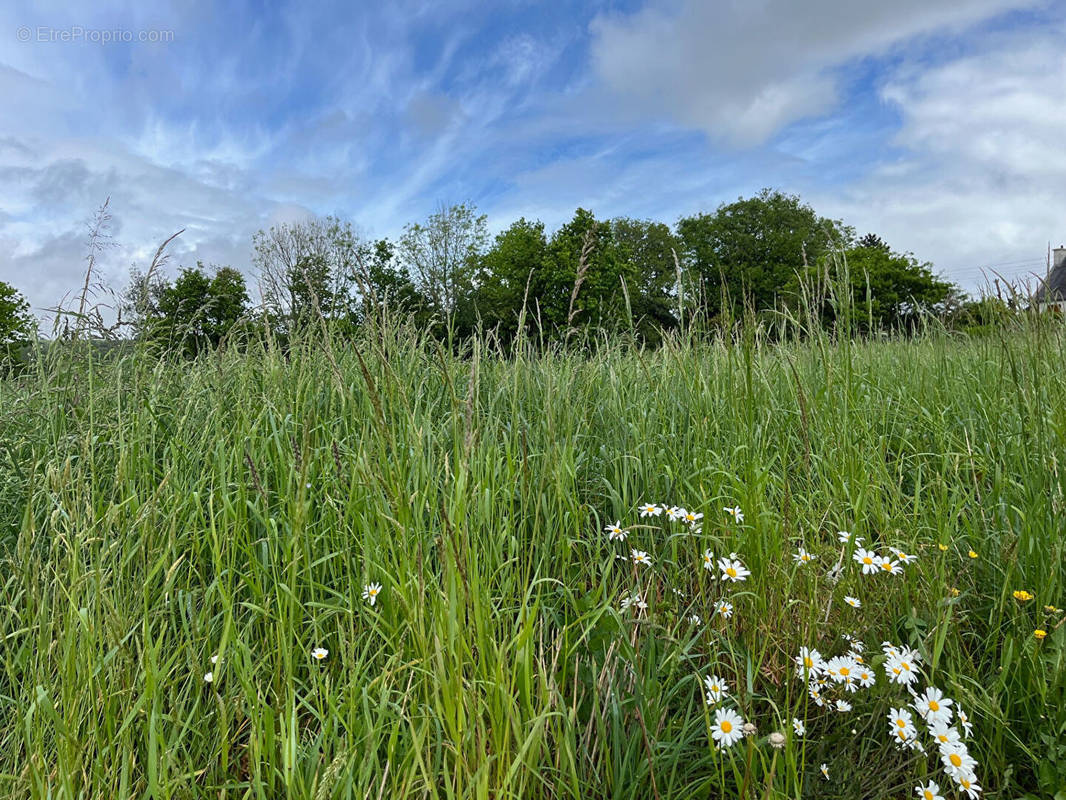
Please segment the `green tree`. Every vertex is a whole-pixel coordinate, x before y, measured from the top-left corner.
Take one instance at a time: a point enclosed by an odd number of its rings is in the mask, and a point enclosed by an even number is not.
[[[200,261],[195,268],[183,268],[173,281],[163,279],[153,282],[151,286],[140,288],[141,318],[137,324],[137,330],[154,341],[173,347],[180,346],[186,353],[193,355],[205,349],[218,346],[248,311],[248,299],[244,277],[239,271],[230,267],[217,268],[212,276]]]
[[[12,286],[0,280],[0,363],[6,368],[21,359],[21,352],[34,336],[36,321],[30,311],[30,306],[24,297]]]
[[[619,259],[625,266],[621,273],[630,277],[634,284],[627,286],[633,317],[637,332],[645,342],[656,343],[661,340],[661,331],[677,327],[679,314],[679,303],[686,299],[679,284],[678,265],[674,255],[682,250],[680,241],[666,224],[659,222],[626,218],[616,218],[610,222],[613,243]]]
[[[526,331],[531,334],[535,329],[536,321],[529,312],[528,303],[543,288],[539,283],[548,253],[548,243],[543,222],[521,218],[496,236],[493,244],[480,259],[475,298],[476,309],[486,329],[495,330],[503,342],[510,342],[517,332],[523,304],[527,304]]]
[[[846,246],[854,233],[839,222],[820,217],[797,196],[765,189],[756,196],[720,206],[713,214],[700,214],[679,220],[678,231],[687,264],[695,279],[703,309],[713,316],[722,311],[721,299],[724,294],[735,313],[743,302],[758,310],[774,308],[785,289],[806,265],[815,264],[835,246]]]

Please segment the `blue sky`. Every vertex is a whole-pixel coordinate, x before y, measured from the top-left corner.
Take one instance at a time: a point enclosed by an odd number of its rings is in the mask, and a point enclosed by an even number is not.
[[[1047,246],[1066,239],[1066,3],[1046,0],[897,0],[893,4],[852,0],[692,0],[433,2],[101,4],[76,11],[57,3],[6,3],[0,14],[0,278],[22,289],[38,309],[53,305],[81,282],[87,220],[104,198],[111,197],[113,245],[100,258],[101,278],[120,286],[132,264],[146,265],[160,240],[183,227],[168,268],[201,260],[249,269],[251,235],[259,228],[313,214],[339,214],[368,236],[392,236],[442,203],[474,202],[499,230],[521,215],[558,226],[580,205],[603,217],[620,215],[675,220],[768,187],[798,193],[820,212],[881,236],[973,289],[991,267],[1010,278],[1041,270]]]

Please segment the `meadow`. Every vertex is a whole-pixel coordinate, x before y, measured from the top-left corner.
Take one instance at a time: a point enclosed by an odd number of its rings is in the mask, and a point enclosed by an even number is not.
[[[188,360],[56,346],[0,388],[0,795],[16,798],[307,798],[1066,797],[1066,650],[1063,517],[1066,467],[1066,327],[1034,317],[971,338],[932,328],[910,339],[857,341],[819,333],[781,343],[752,328],[704,339],[677,337],[651,352],[620,341],[543,351],[521,344],[503,353],[483,341],[455,353],[401,326],[382,326],[351,342],[309,335],[286,351],[253,343]],[[971,787],[968,793],[949,772],[950,752],[973,760]],[[805,670],[800,648],[820,651]]]

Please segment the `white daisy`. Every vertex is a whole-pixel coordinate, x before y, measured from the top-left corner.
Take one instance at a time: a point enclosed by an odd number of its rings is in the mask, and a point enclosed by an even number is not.
[[[821,689],[819,684],[815,682],[811,682],[808,687],[810,698],[820,707],[824,707],[825,701],[821,694]]]
[[[723,580],[728,580],[735,583],[743,581],[751,574],[737,558],[734,552],[730,558],[723,558],[718,560],[718,566],[722,574],[720,577]]]
[[[878,571],[879,563],[879,557],[873,552],[860,547],[853,554],[853,560],[862,565],[862,574],[874,574]]]
[[[700,616],[696,614],[692,614],[689,618],[689,620],[692,624],[697,625],[702,624],[702,620]]]
[[[864,688],[869,688],[874,686],[876,681],[876,677],[873,670],[861,665],[860,665],[857,671],[855,680]]]
[[[685,512],[685,509],[674,506],[665,510],[665,514],[669,520],[674,521],[680,520]]]
[[[960,790],[966,793],[971,800],[977,800],[982,792],[982,788],[977,782],[976,776],[972,773],[964,775],[961,775],[955,778],[957,784]]]
[[[722,509],[731,515],[736,523],[741,523],[744,519],[744,514],[739,506],[735,506],[733,507],[726,507]]]
[[[821,773],[826,780],[829,780],[829,775],[828,768],[826,763],[822,763],[819,768]]]
[[[909,685],[918,680],[919,676],[918,670],[919,660],[914,652],[904,648],[899,651],[897,655],[890,656],[885,664],[886,675],[890,681],[904,685]]]
[[[956,710],[959,723],[962,725],[963,731],[963,735],[968,738],[971,734],[973,725],[967,714],[962,709],[957,707]]]
[[[825,673],[835,682],[844,685],[848,692],[853,692],[857,690],[856,680],[860,667],[853,659],[847,656],[837,656],[829,660],[825,668]]]
[[[663,508],[655,504],[649,504],[645,504],[639,507],[640,513],[640,517],[659,516],[663,513]]]
[[[890,547],[889,549],[902,564],[909,564],[917,561],[917,556],[913,554],[909,554],[897,548]]]
[[[793,556],[794,561],[799,564],[806,564],[816,559],[816,556],[803,549],[801,546]]]
[[[797,666],[797,676],[805,680],[819,676],[825,670],[825,662],[817,649],[810,649],[806,647],[802,647],[799,654],[794,660]]]
[[[320,661],[325,659],[328,657],[329,651],[324,648],[319,647],[315,648],[311,651],[311,656],[315,659]]]
[[[805,735],[806,731],[805,726],[803,722],[797,718],[792,718],[792,726],[797,737],[801,737]]]
[[[715,717],[712,727],[711,736],[720,747],[727,748],[737,743],[742,737],[743,718],[733,709],[726,709],[720,708],[715,710]]]
[[[944,722],[939,721],[929,724],[929,733],[940,748],[961,741],[961,737],[957,729]]]
[[[903,570],[899,563],[887,557],[880,557],[878,561],[878,566],[880,571],[895,575],[902,574]]]
[[[704,678],[704,683],[706,691],[706,700],[708,705],[717,705],[728,693],[728,683],[716,675],[711,675]]]
[[[890,722],[891,732],[892,737],[901,747],[906,745],[910,741],[916,738],[917,734],[917,730],[913,723],[913,719],[911,713],[903,707],[891,709],[888,718]]]
[[[608,533],[608,540],[624,540],[628,533],[620,525],[620,521],[615,522],[607,525],[603,530]]]
[[[208,683],[213,683],[214,679],[213,672],[209,671],[203,676],[203,680]]]
[[[683,508],[682,512],[681,519],[692,527],[695,527],[704,515],[701,513],[685,510]]]
[[[733,614],[733,605],[727,601],[720,601],[717,605],[716,612],[725,619],[730,618]]]
[[[976,761],[969,755],[966,746],[961,741],[946,746],[941,749],[941,759],[945,769],[949,776],[957,781],[960,777],[972,775],[977,765]]]
[[[914,789],[922,800],[944,800],[944,798],[940,793],[940,786],[936,783],[930,780],[925,786],[920,785]]]
[[[944,697],[943,692],[935,687],[927,687],[924,693],[916,697],[912,705],[919,714],[929,725],[940,724],[949,724],[953,713],[950,707],[953,701],[949,698]]]
[[[849,596],[845,596],[844,601],[850,606],[854,608],[861,608],[861,601],[855,597]]]
[[[646,566],[651,565],[651,560],[647,552],[634,549],[631,552],[632,559],[634,564]]]
[[[216,655],[212,655],[209,660],[212,665],[216,665],[218,663],[219,657],[217,654]]]
[[[363,587],[362,597],[372,606],[376,604],[378,596],[382,589],[382,585],[379,583],[370,583]]]
[[[843,713],[848,712],[852,710],[852,705],[848,702],[839,698],[835,703],[836,711]]]
[[[713,571],[715,567],[714,562],[714,558],[712,550],[706,548],[702,556],[703,567],[709,571]]]
[[[838,542],[845,544],[852,540],[853,533],[846,531],[838,531]],[[861,542],[861,539],[856,540]]]

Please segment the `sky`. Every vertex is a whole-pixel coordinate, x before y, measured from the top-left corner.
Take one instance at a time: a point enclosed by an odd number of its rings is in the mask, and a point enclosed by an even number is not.
[[[251,271],[251,239],[255,230],[313,215],[340,215],[366,237],[394,236],[444,203],[473,202],[498,232],[520,217],[541,219],[552,230],[583,206],[602,218],[626,216],[674,222],[768,187],[799,195],[819,213],[873,233],[973,292],[998,275],[1012,280],[1044,273],[1048,248],[1066,239],[1066,0],[557,0],[215,3],[62,3],[14,1],[0,5],[0,279],[21,290],[39,315],[73,295],[84,279],[89,221],[109,197],[109,235],[96,260],[99,279],[120,289],[134,264],[144,270],[162,240],[184,228],[170,248],[169,273],[199,261]]]

